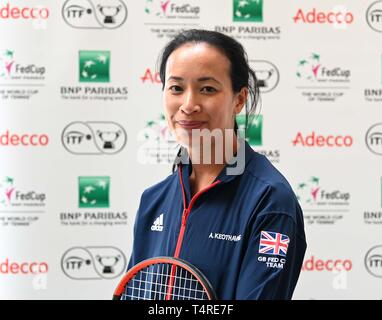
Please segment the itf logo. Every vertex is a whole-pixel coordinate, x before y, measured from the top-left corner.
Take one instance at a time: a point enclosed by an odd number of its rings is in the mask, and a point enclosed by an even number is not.
[[[251,66],[255,72],[257,80],[258,85],[261,93],[266,93],[272,91],[278,84],[280,76],[279,71],[276,66],[272,63],[268,61],[262,60],[254,60],[249,62]]]
[[[377,155],[382,155],[382,123],[377,123],[370,127],[367,132],[365,139],[368,150]]]
[[[263,0],[233,0],[233,21],[238,22],[263,22]]]
[[[67,0],[62,7],[62,14],[65,21],[68,25],[75,28],[92,29],[114,29],[119,27],[126,21],[127,15],[127,9],[123,1],[117,0],[108,0],[106,5],[104,0]]]
[[[110,82],[110,51],[79,51],[79,82]]]
[[[382,32],[382,1],[375,1],[375,2],[371,4],[367,10],[366,16],[367,22],[371,29],[378,32]]]
[[[110,279],[114,279],[123,273],[126,267],[126,257],[120,249],[113,247],[74,247],[67,250],[62,257],[61,264],[62,269],[65,275],[70,278],[76,280],[87,280]]]
[[[245,135],[246,139],[251,146],[262,146],[263,142],[262,141],[263,115],[255,115],[257,116],[250,117],[248,120],[247,131],[246,129]],[[238,126],[239,131],[244,132],[245,130],[245,120],[246,116],[244,115],[237,115],[236,119]]]
[[[78,177],[79,189],[79,208],[109,208],[109,197],[110,181],[110,177]]]
[[[366,269],[369,273],[375,277],[377,277],[382,278],[382,245],[377,245],[370,249],[367,253],[364,260],[365,265]]]
[[[73,122],[66,126],[62,134],[62,142],[64,146],[70,153],[82,155],[114,154],[120,152],[125,146],[127,139],[127,134],[122,126],[114,122],[81,122]]]

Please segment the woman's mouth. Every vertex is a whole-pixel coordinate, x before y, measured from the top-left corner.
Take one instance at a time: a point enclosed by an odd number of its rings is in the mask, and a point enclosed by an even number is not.
[[[193,129],[197,129],[203,126],[206,122],[204,121],[191,121],[182,120],[178,121],[175,121],[183,128],[189,130]]]

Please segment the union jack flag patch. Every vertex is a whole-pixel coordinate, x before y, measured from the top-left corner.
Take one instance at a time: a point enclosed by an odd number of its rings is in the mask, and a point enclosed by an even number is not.
[[[280,233],[265,231],[261,231],[261,234],[259,248],[259,253],[264,254],[286,256],[290,240],[288,236]]]

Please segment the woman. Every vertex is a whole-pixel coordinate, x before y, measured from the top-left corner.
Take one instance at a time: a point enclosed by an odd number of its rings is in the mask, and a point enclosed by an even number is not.
[[[255,74],[249,67],[246,54],[241,44],[229,37],[216,32],[201,30],[189,30],[180,34],[167,45],[162,54],[160,66],[160,75],[163,85],[163,102],[169,127],[182,147],[171,176],[144,191],[135,222],[133,250],[129,264],[129,268],[145,259],[160,256],[172,256],[184,259],[202,271],[214,288],[219,299],[291,299],[300,271],[306,247],[302,211],[290,186],[286,180],[265,157],[253,151],[246,141],[238,139],[238,129],[235,118],[244,108],[248,119],[254,112],[259,96]]]

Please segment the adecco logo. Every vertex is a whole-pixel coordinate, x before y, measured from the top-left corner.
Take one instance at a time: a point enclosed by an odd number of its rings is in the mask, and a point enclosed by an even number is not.
[[[302,271],[351,271],[352,269],[352,261],[348,259],[344,260],[340,259],[325,259],[327,260],[318,259],[313,256],[312,257],[304,261],[302,268]]]
[[[153,84],[162,84],[160,77],[160,76],[159,72],[151,70],[150,68],[146,68],[145,72],[141,78],[142,82],[144,83],[149,82]]]
[[[341,7],[337,10],[330,11],[328,12],[318,11],[314,8],[310,11],[304,13],[303,9],[299,9],[293,19],[295,23],[321,24],[350,24],[354,22],[354,17],[352,13]]]
[[[382,123],[377,123],[370,127],[367,132],[365,137],[365,141],[368,148],[371,152],[378,155],[382,155]]]
[[[0,147],[3,146],[23,146],[36,147],[47,146],[49,142],[49,137],[45,134],[20,134],[10,133],[8,129],[6,132],[2,134],[0,132]]]
[[[34,275],[39,274],[43,274],[48,272],[48,263],[46,262],[10,262],[8,257],[7,259],[6,257],[5,261],[0,261],[0,275],[15,274],[22,274],[26,275],[30,274]]]
[[[365,257],[365,266],[368,272],[373,276],[382,278],[382,245],[378,245],[373,247],[367,252],[367,253]]]
[[[292,142],[293,146],[314,147],[351,147],[353,144],[353,138],[348,135],[326,135],[328,136],[321,135],[317,135],[314,131],[310,134],[305,136],[299,131],[296,136]]]
[[[12,7],[10,3],[8,3],[4,6],[5,5],[0,5],[0,19],[24,19],[28,20],[30,19],[35,20],[40,19],[45,20],[49,18],[50,12],[49,14],[49,9],[41,6],[31,7],[18,7],[13,5]]]

